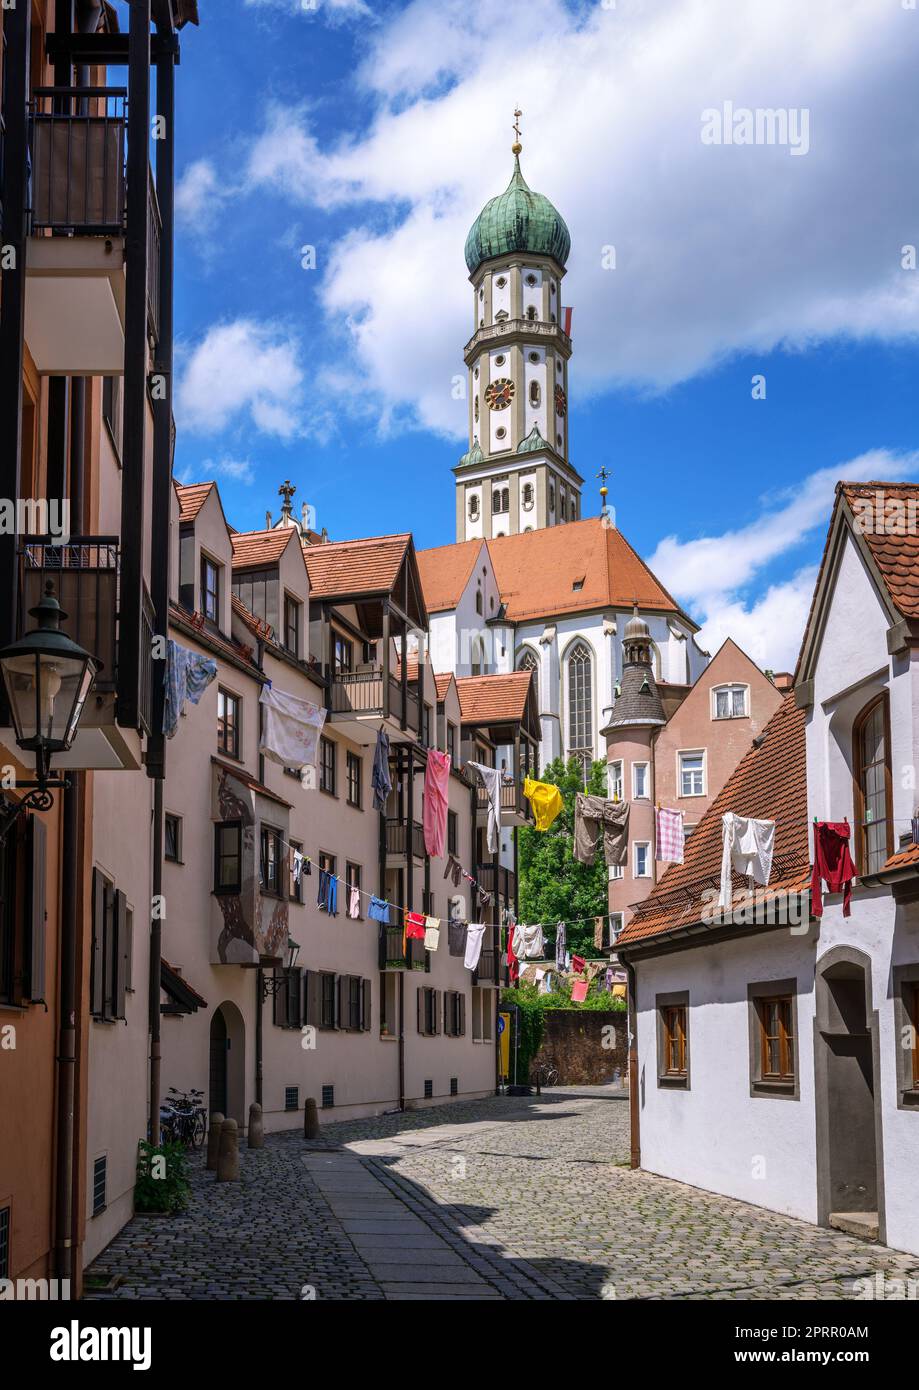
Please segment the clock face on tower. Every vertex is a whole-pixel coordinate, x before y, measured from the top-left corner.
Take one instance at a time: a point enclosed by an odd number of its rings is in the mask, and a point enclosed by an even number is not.
[[[560,417],[564,417],[567,409],[567,400],[565,392],[562,387],[557,385],[554,394],[556,414]]]
[[[491,409],[498,410],[506,408],[510,403],[515,393],[515,384],[510,378],[501,378],[487,385],[485,392],[485,400]]]

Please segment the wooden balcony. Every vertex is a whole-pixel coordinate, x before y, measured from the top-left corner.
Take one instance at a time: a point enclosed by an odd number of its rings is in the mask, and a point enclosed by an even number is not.
[[[388,680],[388,699],[384,699],[386,680],[381,666],[353,672],[337,672],[332,676],[330,691],[330,722],[343,727],[343,731],[354,741],[366,745],[375,744],[381,720],[391,743],[417,741],[419,722],[419,697],[413,685],[409,685],[405,693],[404,721],[402,684],[391,675]]]
[[[511,903],[515,902],[516,886],[516,876],[514,871],[503,865],[499,865],[496,879],[494,863],[484,863],[479,865],[476,874],[477,880],[485,891],[498,895],[504,903]]]
[[[522,789],[512,778],[508,778],[501,783],[500,794],[501,824],[505,826],[523,825],[532,821],[532,813],[529,803],[523,795]],[[487,820],[489,802],[485,787],[480,784],[477,788],[477,812],[479,824],[484,824]]]

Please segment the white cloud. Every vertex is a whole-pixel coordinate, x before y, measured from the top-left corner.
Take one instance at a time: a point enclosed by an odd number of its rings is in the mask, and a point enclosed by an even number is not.
[[[462,247],[472,217],[511,175],[511,112],[518,101],[524,107],[523,166],[530,185],[550,196],[570,225],[573,244],[564,301],[575,306],[574,397],[624,384],[655,391],[692,377],[735,353],[802,347],[839,336],[896,340],[919,332],[919,273],[900,269],[900,247],[919,238],[919,195],[912,130],[915,14],[872,0],[773,0],[769,5],[737,4],[737,0],[620,0],[616,7],[572,7],[560,0],[504,0],[498,17],[492,0],[415,0],[374,28],[357,79],[377,111],[369,126],[326,148],[317,139],[308,109],[271,108],[250,152],[246,186],[306,205],[355,208],[357,223],[324,269],[323,304],[332,322],[349,333],[352,362],[379,403],[380,414],[463,436],[466,412],[448,396],[471,320]],[[781,146],[712,146],[701,143],[701,113],[730,99],[736,106],[808,109],[811,150],[797,159]],[[616,248],[617,270],[601,268],[601,249]]]
[[[245,6],[255,8],[280,8],[309,17],[322,15],[333,24],[351,18],[372,18],[372,11],[364,0],[244,0]]]
[[[225,202],[232,196],[231,190],[226,186],[212,161],[203,157],[188,165],[177,182],[175,193],[175,207],[177,219],[202,231],[207,231],[217,219]]]
[[[833,502],[835,485],[841,478],[854,481],[904,479],[919,473],[919,452],[898,454],[876,449],[836,467],[819,470],[804,479],[798,487],[761,499],[759,512],[746,526],[718,534],[686,539],[670,536],[662,539],[647,563],[670,591],[689,609],[701,624],[700,645],[714,653],[729,635],[759,664],[777,670],[794,668],[818,570],[812,564],[796,570],[790,579],[769,586],[751,600],[743,592],[760,579],[768,566],[826,529]]]
[[[177,416],[182,427],[194,433],[213,434],[237,423],[251,423],[257,430],[286,440],[305,432],[302,411],[303,373],[298,363],[302,353],[298,341],[283,324],[242,318],[211,327],[201,341],[187,352],[177,392]]]

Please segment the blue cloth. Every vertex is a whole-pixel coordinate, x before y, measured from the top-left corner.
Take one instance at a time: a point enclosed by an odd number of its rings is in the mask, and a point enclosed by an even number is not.
[[[369,918],[385,924],[389,924],[389,906],[387,901],[381,899],[372,895],[368,914]]]
[[[170,639],[167,643],[167,654],[165,666],[165,696],[163,722],[163,732],[169,739],[174,736],[186,699],[197,705],[204,691],[217,675],[217,664],[215,660],[203,656]]]
[[[337,914],[337,893],[338,881],[336,876],[324,869],[320,869],[319,874],[317,901],[319,906],[332,915]]]
[[[378,732],[373,761],[371,781],[373,792],[373,808],[379,811],[384,809],[385,803],[392,789],[392,783],[389,771],[389,737],[382,728]]]

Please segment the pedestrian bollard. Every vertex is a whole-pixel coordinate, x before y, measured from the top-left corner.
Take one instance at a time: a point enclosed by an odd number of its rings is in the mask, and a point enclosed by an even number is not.
[[[249,1107],[249,1121],[247,1135],[248,1149],[261,1149],[264,1145],[264,1131],[261,1105],[254,1101]]]
[[[221,1127],[217,1171],[217,1181],[239,1181],[239,1145],[238,1126],[235,1119],[224,1119]]]
[[[225,1117],[219,1112],[213,1112],[210,1116],[207,1147],[206,1170],[211,1171],[216,1171],[217,1167],[220,1142],[221,1127]]]
[[[320,1132],[317,1106],[314,1098],[306,1098],[304,1105],[304,1139],[308,1141],[318,1139]]]

